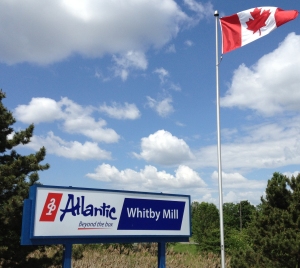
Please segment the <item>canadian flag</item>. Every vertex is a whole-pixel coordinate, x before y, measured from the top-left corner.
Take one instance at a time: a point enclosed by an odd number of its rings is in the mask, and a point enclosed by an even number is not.
[[[290,10],[286,11],[276,7],[258,7],[246,10],[233,15],[220,18],[220,21],[222,33],[222,53],[226,53],[230,51],[245,45],[255,40],[268,34],[275,29],[283,24],[296,18],[299,12],[295,10]]]

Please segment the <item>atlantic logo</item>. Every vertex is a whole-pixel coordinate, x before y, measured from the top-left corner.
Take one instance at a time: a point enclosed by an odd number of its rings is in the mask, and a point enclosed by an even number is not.
[[[76,197],[72,194],[68,194],[68,199],[65,205],[61,205],[66,208],[59,209],[62,199],[63,193],[53,193],[49,192],[46,199],[40,218],[39,222],[54,222],[57,214],[60,209],[61,213],[59,219],[61,223],[64,219],[66,215],[75,217],[81,215],[84,217],[94,217],[101,216],[112,220],[116,220],[115,214],[116,212],[116,208],[108,204],[103,202],[101,206],[95,206],[92,204],[86,204],[85,200],[85,196]]]
[[[40,219],[39,221],[50,222],[54,222],[58,211],[59,207],[63,194],[64,193],[53,193],[49,192],[45,202],[43,210],[41,214]]]

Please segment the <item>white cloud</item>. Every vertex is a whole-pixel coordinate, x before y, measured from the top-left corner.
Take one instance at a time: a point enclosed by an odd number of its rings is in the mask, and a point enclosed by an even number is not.
[[[187,166],[181,165],[175,171],[175,175],[170,174],[165,171],[158,171],[156,167],[149,165],[139,171],[136,171],[131,169],[127,169],[119,171],[117,168],[108,164],[102,164],[95,169],[95,173],[88,173],[86,176],[93,179],[111,183],[114,185],[118,185],[118,187],[126,187],[127,190],[153,190],[157,191],[168,192],[172,189],[200,188],[206,186],[205,182],[204,182],[196,172]]]
[[[171,103],[172,103],[172,98],[170,97],[168,97],[164,99],[159,101],[147,96],[147,101],[148,99],[147,105],[155,111],[156,111],[157,114],[162,117],[166,117],[170,115],[170,114],[174,112],[174,109]]]
[[[56,119],[60,119],[63,115],[59,104],[55,101],[51,99],[47,98],[32,98],[32,99],[29,104],[30,105],[20,105],[15,109],[14,113],[17,119],[22,122],[29,123],[33,123],[37,124],[43,122],[50,122]]]
[[[222,172],[222,177],[223,199],[223,203],[231,202],[234,203],[239,203],[240,201],[247,200],[252,204],[256,204],[260,203],[260,197],[262,196],[267,185],[267,180],[251,180],[246,178],[241,174],[236,172],[228,173]],[[218,172],[214,171],[211,177],[215,185],[218,185]],[[219,191],[217,194],[219,195]]]
[[[238,194],[236,192],[230,191],[224,196],[223,197],[223,203],[237,203],[239,200]]]
[[[181,91],[181,89],[180,85],[172,83],[170,85],[170,89],[174,90],[175,91]]]
[[[275,168],[290,165],[299,164],[300,160],[300,117],[291,117],[293,118],[279,120],[275,123],[267,123],[245,128],[243,132],[240,130],[237,134],[240,138],[235,137],[231,142],[222,142],[222,164],[225,170],[229,170],[240,169],[247,170],[263,168]],[[215,167],[217,164],[217,154],[216,145],[203,147],[195,154],[196,156],[193,166],[204,167],[211,166]]]
[[[100,111],[105,113],[110,117],[118,119],[127,119],[134,120],[140,117],[141,116],[140,112],[136,106],[135,104],[130,104],[126,102],[122,105],[115,102],[113,102],[111,106],[107,106],[106,103],[105,103],[99,107],[99,109]]]
[[[98,68],[95,68],[94,78],[95,77],[98,79],[100,79],[104,82],[106,82],[112,79],[111,78],[110,76],[105,76],[102,71]]]
[[[176,53],[176,51],[175,44],[171,44],[166,50],[166,53]]]
[[[183,43],[187,46],[190,47],[194,45],[194,44],[191,40],[187,40]]]
[[[102,119],[96,121],[91,115],[96,109],[92,107],[83,107],[65,97],[57,102],[48,98],[33,98],[28,105],[20,105],[15,110],[15,115],[18,120],[25,123],[31,123],[52,122],[56,120],[63,121],[63,128],[66,132],[73,133],[78,133],[86,136],[96,141],[109,143],[113,143],[118,141],[120,137],[114,130],[106,127],[106,121]]]
[[[299,73],[300,67],[300,36],[294,33],[290,33],[276,50],[262,57],[255,65],[248,67],[242,64],[234,73],[230,87],[225,96],[221,100],[222,107],[232,107],[236,106],[240,108],[247,108],[252,109],[266,116],[271,116],[288,111],[300,111],[299,103],[300,99],[300,77]]]
[[[176,125],[181,127],[185,127],[185,124],[181,123],[180,121],[176,121],[175,123]]]
[[[241,188],[249,190],[250,189],[264,189],[266,186],[266,181],[250,180],[247,179],[239,173],[235,172],[236,173],[228,173],[222,172],[222,184],[224,188],[228,188],[233,189]],[[218,172],[214,171],[212,175],[212,179],[217,183],[218,183]]]
[[[192,10],[198,12],[198,13],[204,15],[202,16],[207,15],[208,17],[208,14],[205,14],[205,10],[207,13],[207,7],[211,7],[211,11],[212,10],[212,6],[209,2],[205,4],[203,4],[194,0],[184,0],[184,3]]]
[[[213,203],[217,204],[218,200],[217,199],[213,197],[211,193],[208,193],[204,194],[202,197],[201,195],[201,200],[197,200],[199,203],[204,202]]]
[[[258,205],[260,202],[260,197],[265,195],[263,191],[248,191],[247,188],[245,189],[241,189],[238,191],[232,191],[234,190],[225,193],[223,196],[223,203],[227,203],[231,202],[234,203],[238,203],[242,201],[248,201],[253,205]]]
[[[142,138],[141,143],[141,154],[134,154],[138,157],[150,162],[156,163],[162,165],[178,165],[183,163],[189,160],[193,159],[193,155],[185,141],[174,136],[169,132],[164,130],[160,130],[152,134],[147,137]]]
[[[169,76],[169,72],[165,69],[161,67],[162,68],[158,68],[154,70],[154,73],[158,74],[160,80],[162,84],[166,82],[165,81]]]
[[[181,91],[181,89],[180,85],[176,84],[169,80],[170,74],[167,70],[162,67],[154,70],[153,73],[156,73],[158,76],[160,80],[161,85],[162,85],[168,89],[176,91]],[[169,96],[169,101],[170,103],[171,99]]]
[[[184,0],[184,4],[191,10],[195,12],[197,14],[192,18],[190,18],[190,25],[194,25],[198,23],[201,19],[206,18],[210,18],[214,12],[213,6],[210,2],[204,3],[204,4],[195,0]]]
[[[296,178],[300,172],[300,171],[295,171],[293,172],[283,172],[283,176],[284,175],[290,178],[293,176]]]
[[[184,0],[185,5],[188,6],[189,9],[197,13],[199,17],[203,18],[204,17],[208,17],[212,15],[214,11],[213,8],[212,4],[210,2],[206,3],[203,4],[194,0]]]
[[[129,73],[130,69],[145,70],[147,67],[148,63],[146,57],[144,53],[139,51],[130,51],[122,55],[118,56],[114,55],[113,57],[113,61],[115,62],[114,70],[115,72],[115,76],[120,76],[123,81],[127,80]]]
[[[98,147],[97,143],[93,142],[86,142],[83,144],[79,142],[75,141],[66,141],[54,135],[53,132],[49,132],[46,137],[37,136],[33,136],[30,143],[25,146],[35,150],[39,150],[43,145],[49,154],[54,154],[63,157],[73,159],[87,160],[94,159],[111,159],[111,153],[102,149]]]
[[[234,136],[235,138],[236,134],[237,136],[238,130],[234,128],[234,129],[227,128],[223,128],[222,131],[222,139],[227,140],[232,140]]]
[[[0,37],[2,41],[0,45],[0,60],[10,64],[27,61],[42,64],[46,64],[61,60],[75,53],[90,57],[100,57],[105,54],[127,53],[125,51],[144,51],[151,47],[160,48],[176,36],[182,24],[190,23],[190,19],[180,8],[174,0],[132,0],[120,1],[72,0],[48,0],[42,2],[37,0],[27,1],[0,1],[0,20],[1,30]],[[208,7],[201,10],[197,9],[197,14],[206,14]]]

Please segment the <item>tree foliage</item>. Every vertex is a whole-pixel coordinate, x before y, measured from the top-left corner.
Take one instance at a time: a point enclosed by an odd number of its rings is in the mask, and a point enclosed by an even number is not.
[[[293,267],[300,267],[300,234],[299,230],[300,226],[300,174],[296,177],[289,178],[279,173],[274,173],[272,179],[268,181],[265,198],[261,197],[261,203],[260,208],[255,214],[253,220],[249,225],[248,230],[249,243],[250,247],[246,250],[242,250],[234,256],[232,260],[234,267],[268,267],[272,268]]]
[[[33,184],[38,182],[39,177],[37,172],[45,170],[49,168],[49,164],[41,164],[45,157],[46,152],[43,146],[38,152],[25,156],[21,155],[16,151],[16,147],[22,144],[24,145],[29,143],[33,133],[34,127],[32,123],[26,130],[14,131],[12,126],[16,121],[11,112],[3,105],[2,101],[5,97],[5,93],[0,90],[0,263],[4,267],[26,267],[25,258],[36,247],[20,246],[20,241],[22,218],[23,199],[28,198],[29,188]]]
[[[210,203],[202,202],[203,203],[194,202],[192,205],[192,230],[195,242],[198,242],[199,250],[204,251],[215,252],[219,253],[220,249],[219,212],[217,208],[214,204]]]
[[[252,217],[253,214],[255,210],[255,206],[254,206],[247,200],[245,200],[235,204],[233,203],[224,203],[223,206],[223,210],[224,228],[228,230],[239,230],[243,228],[243,227],[246,228],[251,221]]]
[[[229,203],[224,203],[223,206],[223,216],[224,228],[227,230],[233,229],[238,230],[240,229],[240,211],[239,204]]]
[[[224,203],[223,210],[225,249],[227,253],[231,258],[231,267],[240,268],[257,268],[261,267],[268,268],[300,268],[300,174],[294,177],[289,178],[280,173],[276,172],[268,182],[265,197],[261,197],[261,202],[256,208],[247,201],[242,201],[238,204],[230,203]],[[219,216],[217,208],[212,204],[196,202],[192,204],[192,227],[194,238],[199,244],[199,249],[205,251],[220,252],[219,227]]]
[[[248,237],[246,231],[247,226],[248,226],[252,219],[252,216],[255,211],[255,206],[251,205],[248,200],[246,200],[235,204],[233,203],[224,203],[223,206],[224,235],[226,253],[227,252],[231,253],[242,248],[246,248],[248,243]]]
[[[198,243],[200,251],[209,252],[220,253],[221,250],[220,245],[220,226],[219,211],[215,204],[203,202],[202,203],[194,202],[192,204],[192,231],[195,242]],[[223,203],[223,211],[224,233],[225,247],[226,251],[230,253],[239,249],[247,247],[248,239],[245,229],[252,220],[252,215],[256,209],[246,200],[236,204],[232,203]],[[241,221],[243,228],[241,231]]]

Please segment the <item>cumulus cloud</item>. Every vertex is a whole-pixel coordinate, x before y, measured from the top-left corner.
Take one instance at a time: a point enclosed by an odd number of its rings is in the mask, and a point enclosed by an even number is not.
[[[248,201],[252,204],[254,205],[258,205],[260,202],[260,197],[265,195],[263,190],[252,190],[248,191],[247,188],[243,188],[245,189],[234,190],[231,190],[227,192],[223,195],[223,202],[229,203],[230,202],[234,203],[238,203],[242,201]]]
[[[244,176],[239,173],[236,172],[232,173],[228,173],[222,172],[222,183],[224,188],[237,189],[237,188],[256,189],[264,189],[266,186],[266,181],[250,180],[246,179]],[[217,183],[218,179],[218,172],[214,171],[212,175],[212,179]]]
[[[293,118],[279,120],[275,123],[271,122],[252,126],[238,131],[239,138],[235,137],[232,141],[224,142],[222,144],[222,165],[227,170],[240,169],[247,170],[263,168],[275,168],[290,165],[299,164],[300,160],[300,117],[291,117]],[[199,151],[195,153],[197,161],[194,165],[199,167],[216,166],[217,164],[216,145],[202,147]]]
[[[152,134],[147,137],[142,138],[141,143],[141,150],[140,154],[134,154],[138,157],[150,162],[156,163],[162,165],[178,165],[190,160],[194,157],[189,147],[184,140],[180,139],[173,135],[169,132],[164,130],[160,130]]]
[[[16,108],[14,113],[17,119],[22,122],[29,123],[33,123],[37,124],[43,122],[50,122],[54,120],[62,118],[63,114],[61,110],[60,105],[55,101],[51,99],[47,98],[32,98],[32,99],[28,105],[20,105]]]
[[[113,118],[120,119],[127,119],[134,120],[140,117],[141,116],[140,112],[136,106],[135,104],[130,104],[126,102],[122,105],[115,102],[113,102],[111,106],[106,105],[106,103],[105,103],[99,107],[99,111],[106,113],[108,116]]]
[[[300,99],[300,78],[299,74],[300,66],[300,36],[294,33],[290,33],[276,50],[260,58],[257,63],[252,66],[248,67],[243,64],[234,72],[231,84],[225,96],[221,98],[221,105],[224,107],[235,107],[252,109],[266,116],[271,116],[288,111],[300,111],[299,103]]]
[[[88,173],[86,176],[93,179],[110,183],[114,185],[123,186],[127,189],[137,190],[152,190],[159,191],[168,192],[172,189],[182,189],[194,187],[199,188],[207,186],[205,183],[196,172],[187,166],[181,165],[175,170],[175,175],[170,174],[165,171],[158,171],[156,167],[149,165],[143,169],[136,171],[131,169],[127,169],[119,171],[117,168],[108,164],[102,164],[96,168],[94,173]]]
[[[223,202],[230,202],[237,203],[241,201],[246,200],[253,204],[258,204],[260,200],[259,198],[262,196],[267,185],[267,180],[251,180],[246,178],[241,174],[237,172],[229,173],[222,172],[223,199]],[[216,186],[218,183],[218,172],[214,171],[211,176],[212,179]]]
[[[122,54],[128,51],[145,51],[151,47],[158,48],[163,46],[176,36],[182,25],[188,25],[195,20],[183,12],[174,0],[132,0],[120,1],[70,0],[51,0],[45,1],[32,0],[28,1],[0,1],[0,22],[1,28],[0,37],[2,41],[0,45],[0,61],[12,64],[26,61],[41,64],[46,64],[61,60],[73,54],[79,54],[89,57],[100,57],[105,54]],[[202,4],[191,0],[186,0],[187,6],[197,14],[196,19],[206,16],[210,12],[211,6]]]
[[[96,141],[108,143],[113,143],[118,141],[120,137],[114,130],[106,127],[106,121],[102,119],[96,120],[92,117],[92,114],[96,109],[92,107],[84,107],[65,97],[57,102],[54,100],[47,98],[33,98],[28,105],[20,105],[15,109],[14,113],[19,122],[20,121],[26,123],[33,123],[52,122],[57,120],[62,121],[62,129],[69,133],[78,133],[86,136]]]
[[[147,101],[148,99],[147,105],[155,111],[158,115],[162,117],[166,117],[170,115],[170,114],[174,112],[174,109],[171,103],[172,103],[172,99],[171,97],[167,97],[161,100],[156,100],[148,96],[147,97]]]
[[[86,160],[95,159],[99,159],[104,160],[111,159],[111,153],[100,148],[97,143],[93,142],[89,142],[81,143],[77,141],[66,141],[57,136],[54,135],[53,132],[49,132],[46,137],[37,136],[33,136],[30,143],[25,146],[31,148],[35,150],[39,150],[43,145],[49,154],[54,154],[58,156],[67,158],[72,159]]]

